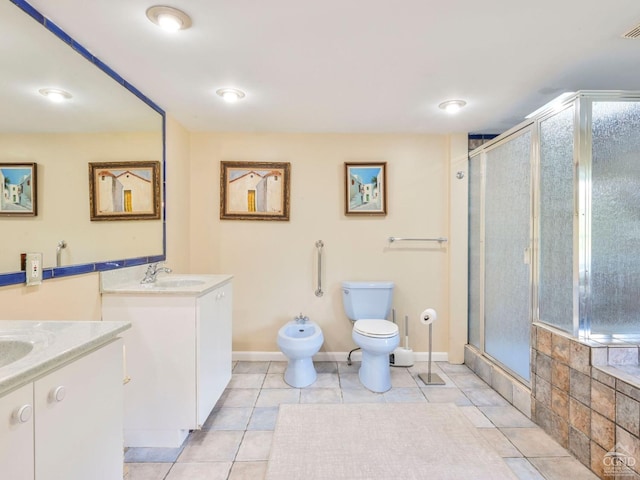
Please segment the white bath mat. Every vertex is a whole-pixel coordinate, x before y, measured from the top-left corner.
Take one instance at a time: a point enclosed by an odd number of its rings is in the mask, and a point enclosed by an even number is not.
[[[266,480],[426,480],[497,480],[517,478],[498,454],[492,449],[454,404],[399,403],[395,404],[281,404],[273,439],[266,476]]]

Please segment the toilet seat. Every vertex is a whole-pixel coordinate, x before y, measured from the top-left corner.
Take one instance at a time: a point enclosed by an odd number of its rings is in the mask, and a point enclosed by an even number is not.
[[[398,326],[394,323],[383,319],[360,319],[355,322],[353,327],[354,331],[364,336],[375,338],[391,338],[399,334]]]

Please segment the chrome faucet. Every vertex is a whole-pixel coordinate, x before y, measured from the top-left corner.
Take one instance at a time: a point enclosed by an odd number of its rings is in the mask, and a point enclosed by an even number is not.
[[[309,321],[309,317],[307,316],[303,316],[303,314],[301,312],[300,315],[295,317],[294,318],[297,324],[304,324]]]
[[[164,266],[159,266],[159,263],[153,263],[148,265],[148,267],[145,273],[145,277],[141,281],[142,284],[154,283],[159,272],[171,273],[173,271],[169,268]]]

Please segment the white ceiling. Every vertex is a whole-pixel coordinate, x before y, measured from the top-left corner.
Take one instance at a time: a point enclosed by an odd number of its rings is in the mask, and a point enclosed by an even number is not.
[[[622,35],[640,22],[639,0],[540,0],[523,2],[511,0],[308,0],[172,0],[167,4],[186,11],[194,21],[191,29],[168,35],[146,20],[145,9],[155,4],[150,0],[30,0],[31,4],[191,131],[310,132],[499,133],[521,122],[525,116],[565,90],[640,90],[640,40],[623,39]],[[214,93],[219,87],[235,86],[247,92],[246,98],[233,106],[222,102]],[[447,115],[436,107],[441,101],[454,98],[466,99],[468,106],[456,116]]]

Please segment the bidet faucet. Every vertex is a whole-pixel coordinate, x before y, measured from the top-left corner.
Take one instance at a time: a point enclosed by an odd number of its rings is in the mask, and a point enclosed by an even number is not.
[[[145,273],[145,277],[141,281],[142,284],[153,283],[156,281],[157,274],[161,272],[170,273],[173,271],[169,268],[164,266],[159,266],[159,263],[153,263],[148,265],[148,267]]]
[[[294,318],[297,324],[305,324],[308,320],[309,322],[309,317],[307,316],[303,316],[303,314],[301,312],[300,315],[295,317]]]

